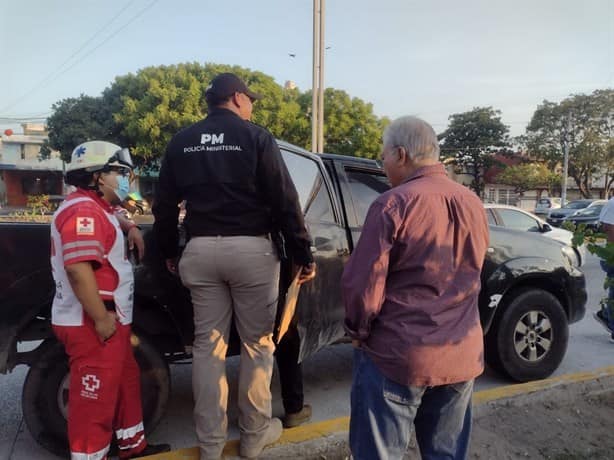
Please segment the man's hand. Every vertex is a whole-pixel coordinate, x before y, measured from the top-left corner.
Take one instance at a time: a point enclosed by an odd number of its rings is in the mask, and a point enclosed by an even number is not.
[[[138,253],[138,259],[139,261],[143,260],[145,253],[145,243],[141,232],[139,228],[134,225],[128,232],[127,236],[128,242],[128,246],[130,251],[134,250],[135,245]]]
[[[106,314],[99,319],[95,321],[95,328],[97,333],[103,342],[107,340],[115,334],[116,328],[117,314],[111,311],[107,311]]]
[[[178,274],[177,262],[177,258],[169,258],[171,259],[166,259],[166,264],[167,270],[173,274]]]
[[[353,339],[352,342],[352,346],[355,348],[361,348],[361,342],[359,340],[355,339]]]
[[[300,268],[301,271],[300,274],[298,282],[300,284],[310,281],[314,279],[316,275],[316,266],[315,262],[313,262],[309,264]]]

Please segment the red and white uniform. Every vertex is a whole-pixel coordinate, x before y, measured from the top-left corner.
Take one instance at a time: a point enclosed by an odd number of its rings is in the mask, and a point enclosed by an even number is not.
[[[110,205],[93,191],[79,190],[69,196],[54,214],[51,229],[51,262],[56,291],[52,309],[52,325],[57,336],[64,345],[70,361],[70,382],[68,420],[68,433],[72,460],[106,460],[113,431],[117,436],[120,459],[143,451],[146,446],[143,426],[140,393],[140,375],[130,342],[134,283],[132,267],[127,258],[123,233]],[[103,343],[95,330],[93,321],[85,311],[73,291],[64,267],[80,262],[92,262],[100,296],[105,301],[113,301],[119,318],[116,334]]]

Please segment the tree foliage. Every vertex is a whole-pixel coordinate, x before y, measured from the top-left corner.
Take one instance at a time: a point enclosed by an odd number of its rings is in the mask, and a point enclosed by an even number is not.
[[[222,72],[233,72],[243,79],[254,91],[261,93],[264,97],[254,105],[253,121],[267,128],[277,137],[308,149],[311,147],[311,91],[301,92],[297,89],[284,89],[266,74],[237,66],[214,64],[185,63],[174,65],[143,68],[134,74],[118,76],[99,98],[82,96],[78,99],[68,99],[52,106],[54,112],[50,119],[50,147],[69,152],[80,142],[97,138],[108,140],[131,148],[137,162],[142,167],[155,167],[172,136],[180,130],[206,116],[205,90],[212,78]],[[339,90],[327,89],[325,93],[325,139],[326,151],[374,158],[379,153],[382,130],[387,121],[374,115],[372,105]]]
[[[614,135],[614,90],[597,90],[590,95],[580,94],[570,96],[559,103],[550,102],[546,100],[537,108],[527,129],[527,146],[532,155],[547,162],[552,170],[563,164],[566,140],[569,146],[568,172],[584,197],[591,197],[592,177],[606,175],[606,188],[611,183],[614,170],[614,153],[612,149],[612,139]]]
[[[470,187],[481,197],[484,189],[484,173],[492,166],[498,163],[493,156],[494,152],[505,153],[509,143],[508,133],[510,129],[501,122],[501,112],[490,107],[476,107],[470,111],[451,115],[449,126],[440,136],[442,156],[451,160],[457,173],[470,175],[472,179]]]
[[[102,139],[117,143],[117,139],[113,135],[113,118],[109,107],[104,104],[102,98],[82,95],[76,98],[68,98],[55,103],[52,107],[52,114],[47,120],[49,135],[48,139],[41,148],[40,156],[48,159],[51,149],[59,150],[64,161],[70,161],[72,151],[79,144],[92,139]]]
[[[502,184],[513,186],[517,194],[522,194],[526,191],[536,189],[547,189],[552,196],[552,190],[560,183],[561,179],[560,175],[552,172],[546,165],[538,163],[525,163],[506,167],[502,172],[497,175],[497,181]]]
[[[378,118],[373,112],[373,105],[365,102],[359,98],[352,98],[346,91],[328,88],[324,91],[324,151],[331,153],[369,158],[376,158],[380,154],[383,129],[389,122],[388,118]],[[311,110],[312,92],[308,91],[298,97],[302,113],[307,113],[309,123],[300,130],[300,145],[311,150]]]

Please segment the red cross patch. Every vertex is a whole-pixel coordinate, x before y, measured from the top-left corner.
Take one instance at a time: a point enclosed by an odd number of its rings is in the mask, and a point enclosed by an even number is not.
[[[76,231],[77,235],[94,235],[94,219],[87,217],[77,217],[76,224]]]
[[[91,374],[88,374],[82,377],[82,384],[84,387],[88,392],[96,392],[100,387],[101,383],[100,381],[95,375]]]

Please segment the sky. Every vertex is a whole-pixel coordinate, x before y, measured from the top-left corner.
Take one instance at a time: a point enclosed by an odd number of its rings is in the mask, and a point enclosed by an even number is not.
[[[433,125],[438,133],[446,129],[449,116],[487,105],[499,110],[512,135],[522,135],[537,106],[545,99],[557,102],[571,94],[590,93],[597,89],[614,88],[614,0],[445,0],[326,0],[325,5],[325,39],[324,86],[341,89],[372,104],[377,116],[418,115]],[[311,89],[312,67],[313,1],[304,0],[84,0],[0,0],[0,131],[9,127],[20,133],[19,120],[43,121],[56,101],[82,94],[97,96],[118,77],[145,67],[190,62],[208,62],[238,65],[270,75],[281,85],[292,79],[301,90]]]

